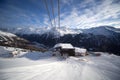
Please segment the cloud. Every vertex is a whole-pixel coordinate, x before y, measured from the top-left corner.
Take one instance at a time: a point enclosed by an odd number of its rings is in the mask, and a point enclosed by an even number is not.
[[[61,20],[61,25],[63,26],[67,25],[71,27],[83,28],[90,27],[105,25],[111,25],[109,26],[113,25],[115,26],[119,24],[120,26],[120,21],[119,23],[120,19],[119,20],[120,16],[120,5],[119,7],[120,3],[119,2],[117,3],[114,2],[114,0],[108,0],[102,1],[98,3],[97,4],[95,0],[87,0],[79,4],[79,7],[77,6],[72,8],[72,10],[69,15],[65,15],[67,14],[65,13],[60,14],[63,16],[60,16],[64,19]],[[85,8],[80,11],[79,8],[82,8],[85,7],[87,8]],[[87,7],[90,3],[91,7]],[[112,22],[110,21],[111,19],[112,21]],[[81,13],[82,11],[82,15]]]
[[[108,25],[118,27],[120,26],[120,1],[118,0],[82,0],[60,0],[60,18],[61,26],[66,26],[72,28],[87,28],[99,26],[104,25]],[[37,27],[39,26],[43,27],[46,26],[50,27],[51,25],[50,21],[45,8],[44,5],[43,1],[35,0],[27,0],[32,2],[27,2],[26,0],[26,4],[21,1],[18,7],[17,5],[19,2],[14,3],[13,5],[11,1],[10,3],[12,4],[7,4],[6,2],[5,8],[4,8],[0,6],[0,24],[4,26],[4,25],[9,26],[7,25],[18,26],[33,26]],[[55,20],[58,28],[58,12],[57,1],[55,0],[54,2]],[[54,25],[54,21],[52,17],[52,22]],[[52,15],[51,11],[50,12]],[[20,4],[24,4],[22,5]],[[50,0],[49,1],[50,3]],[[23,1],[24,2],[24,0]]]
[[[74,0],[60,0],[63,5],[70,5],[73,1]]]

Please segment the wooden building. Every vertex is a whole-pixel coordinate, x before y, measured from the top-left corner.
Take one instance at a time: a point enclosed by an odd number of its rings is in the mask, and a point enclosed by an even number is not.
[[[71,56],[75,56],[75,49],[71,44],[67,43],[59,43],[55,45],[54,48],[55,50],[60,52],[61,54],[61,56],[68,54],[66,55]]]

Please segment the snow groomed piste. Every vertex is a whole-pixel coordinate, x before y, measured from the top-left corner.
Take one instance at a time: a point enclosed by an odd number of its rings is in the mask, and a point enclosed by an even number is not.
[[[119,80],[120,76],[119,77],[120,71],[120,57],[115,55],[110,55],[106,53],[106,54],[101,52],[102,55],[100,56],[93,56],[91,55],[83,57],[69,57],[66,59],[63,58],[59,56],[53,56],[52,57],[51,52],[43,52],[45,53],[37,52],[32,52],[28,51],[24,52],[20,51],[19,55],[18,55],[14,57],[6,57],[7,54],[10,51],[14,50],[14,48],[10,48],[0,47],[0,80]],[[6,55],[2,55],[5,54],[6,54]]]

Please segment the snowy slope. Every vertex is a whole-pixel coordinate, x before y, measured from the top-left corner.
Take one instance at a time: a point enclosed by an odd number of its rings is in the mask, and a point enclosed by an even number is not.
[[[39,54],[39,59],[35,60],[30,59],[27,57],[25,57],[25,55],[21,57],[11,58],[0,58],[0,79],[3,80],[119,80],[120,76],[119,77],[120,71],[120,57],[118,56],[105,54],[101,54],[103,55],[98,57],[93,56],[79,57],[80,58],[70,57],[66,59],[66,60],[59,57],[53,57],[50,55],[48,55],[49,53],[50,52],[42,53],[37,52],[38,54],[33,54],[33,52],[29,52],[31,53],[25,53],[30,56],[30,55],[34,57],[31,58],[38,58],[38,56]],[[47,53],[47,55],[46,55],[43,54],[46,54]],[[87,59],[86,60],[86,61],[83,60]]]
[[[85,33],[91,33],[95,35],[99,35],[110,36],[114,34],[112,33],[119,33],[120,35],[120,30],[109,26],[102,26],[98,27],[87,29],[82,30],[84,34]]]
[[[7,41],[9,39],[13,41],[12,37],[16,37],[16,35],[12,34],[12,33],[0,31],[0,41],[3,40]]]
[[[17,36],[11,33],[0,31],[0,35],[11,37],[15,36]]]
[[[18,42],[19,44],[20,42],[23,43],[28,41],[24,39],[19,37],[12,33],[6,32],[0,30],[0,45],[4,45],[4,44],[8,45],[12,44],[12,45]]]

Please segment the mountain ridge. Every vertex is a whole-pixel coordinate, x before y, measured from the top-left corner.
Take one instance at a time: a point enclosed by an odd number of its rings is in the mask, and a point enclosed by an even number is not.
[[[73,29],[66,27],[59,27],[61,28],[55,27],[57,28],[53,27],[53,28],[48,27],[38,28],[34,27],[22,28],[10,29],[6,29],[6,31],[9,32],[16,34],[22,35],[26,34],[27,35],[33,34],[37,34],[41,35],[46,34],[49,36],[49,34],[51,34],[55,36],[53,37],[58,37],[63,36],[69,34],[73,34],[73,35],[77,34],[84,33],[86,34],[91,33],[95,35],[101,35],[110,36],[111,35],[111,31],[112,32],[120,33],[120,29],[115,28],[111,26],[98,26],[100,27],[95,27],[87,29]],[[1,30],[5,30],[5,29],[1,29],[0,27]]]
[[[36,42],[40,44],[44,45],[49,48],[52,48],[55,44],[60,43],[71,43],[73,46],[86,48],[87,50],[108,52],[111,53],[118,54],[120,53],[119,49],[120,51],[120,35],[119,31],[120,31],[119,29],[108,26],[103,26],[99,27],[87,29],[81,30],[83,29],[73,29],[71,30],[77,33],[75,34],[69,34],[65,33],[64,35],[56,35],[58,30],[60,29],[56,30],[55,28],[49,29],[47,29],[51,31],[50,32],[48,31],[45,32],[41,29],[44,33],[42,34],[38,34],[35,32],[31,34],[17,33],[15,34],[18,36],[30,41],[31,42]],[[63,28],[62,32],[63,30],[64,32],[69,28]]]

